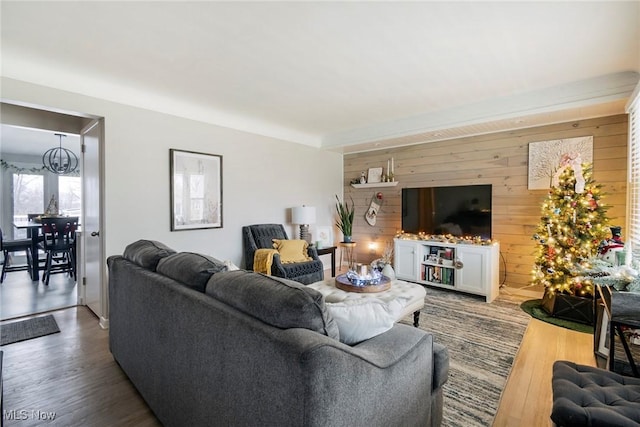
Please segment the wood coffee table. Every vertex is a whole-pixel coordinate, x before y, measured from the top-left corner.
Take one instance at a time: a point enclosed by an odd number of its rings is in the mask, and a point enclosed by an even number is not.
[[[323,295],[326,303],[336,303],[348,300],[368,298],[378,300],[384,303],[388,303],[399,298],[404,304],[403,308],[396,322],[413,313],[413,326],[418,327],[419,323],[420,310],[424,307],[426,292],[424,287],[418,284],[392,279],[390,289],[380,292],[350,292],[339,289],[335,286],[335,279],[331,278],[308,285],[308,287],[315,289]]]
[[[347,292],[366,293],[376,293],[385,291],[389,289],[391,285],[391,281],[387,276],[383,276],[379,283],[373,285],[361,286],[353,285],[349,280],[345,274],[341,274],[335,278],[335,284],[336,288],[340,289]]]

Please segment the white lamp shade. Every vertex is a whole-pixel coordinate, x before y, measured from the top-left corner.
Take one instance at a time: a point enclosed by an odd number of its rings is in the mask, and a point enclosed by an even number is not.
[[[292,224],[298,224],[303,225],[314,224],[316,221],[316,211],[315,207],[302,206],[300,207],[292,207]]]

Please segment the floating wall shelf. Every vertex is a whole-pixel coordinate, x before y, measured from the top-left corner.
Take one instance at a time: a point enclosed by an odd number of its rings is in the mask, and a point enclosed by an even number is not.
[[[356,184],[351,184],[352,187],[357,188],[364,188],[385,187],[392,187],[397,186],[399,182],[395,181],[393,182],[382,182],[376,183]]]

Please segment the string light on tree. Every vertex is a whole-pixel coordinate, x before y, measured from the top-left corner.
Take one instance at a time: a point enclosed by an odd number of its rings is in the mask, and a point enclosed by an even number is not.
[[[557,171],[553,178],[553,184],[546,199],[541,206],[541,220],[533,237],[537,243],[537,253],[534,268],[532,272],[532,285],[544,285],[547,296],[557,292],[571,295],[584,296],[593,296],[593,283],[578,276],[579,267],[587,265],[589,259],[596,255],[600,241],[606,236],[608,220],[606,216],[607,207],[601,202],[602,193],[600,185],[595,183],[592,177],[592,165],[586,163],[582,164],[579,155],[565,154]]]

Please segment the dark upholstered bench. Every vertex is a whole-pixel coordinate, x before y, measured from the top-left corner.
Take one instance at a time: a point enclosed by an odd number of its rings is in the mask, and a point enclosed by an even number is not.
[[[553,407],[551,417],[558,427],[586,426],[627,427],[640,427],[640,379],[620,375],[616,373],[593,367],[581,365],[566,361],[555,361],[553,368],[552,388],[553,392]]]

